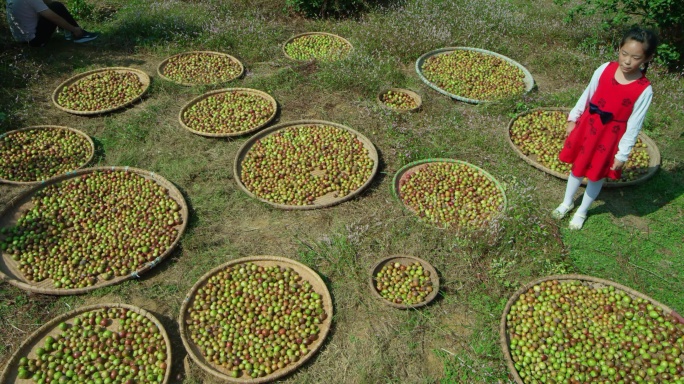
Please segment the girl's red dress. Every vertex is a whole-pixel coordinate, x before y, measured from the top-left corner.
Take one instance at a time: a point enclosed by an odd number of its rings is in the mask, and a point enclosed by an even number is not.
[[[572,163],[572,174],[577,177],[586,177],[592,181],[597,181],[603,178],[620,179],[621,171],[611,170],[618,147],[619,142],[626,130],[627,121],[632,113],[634,104],[642,93],[650,84],[649,80],[644,76],[628,84],[620,84],[615,79],[615,74],[619,67],[618,62],[611,62],[600,76],[597,89],[589,101],[603,111],[613,113],[613,119],[604,125],[598,113],[591,113],[588,105],[578,120],[576,126],[566,140],[564,146],[559,155],[560,160],[567,163]]]

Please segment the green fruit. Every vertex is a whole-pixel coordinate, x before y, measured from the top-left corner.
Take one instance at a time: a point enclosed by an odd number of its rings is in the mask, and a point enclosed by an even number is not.
[[[240,75],[242,71],[242,66],[230,57],[208,52],[192,52],[169,58],[162,70],[164,76],[176,82],[188,84],[212,84],[220,82],[226,82],[234,79]]]
[[[274,115],[275,109],[269,100],[260,95],[244,91],[234,90],[211,95],[195,103],[184,111],[182,118],[184,124],[195,131],[206,133],[217,134],[237,133],[251,130],[264,124]]]
[[[298,37],[289,42],[284,48],[287,55],[296,60],[309,60],[314,59],[324,61],[334,61],[344,58],[351,51],[351,47],[343,40],[334,36],[313,34]]]
[[[452,94],[471,99],[483,101],[490,101],[522,94],[526,88],[524,80],[526,75],[520,68],[503,59],[493,55],[469,50],[456,50],[432,56],[424,61],[421,69],[425,78],[438,87]]]
[[[51,128],[36,128],[16,131],[0,136],[0,179],[21,182],[29,182],[42,180],[77,169],[85,164],[92,154],[92,148],[88,140],[81,135],[69,129]]]
[[[113,70],[104,70],[81,78],[67,87],[63,88],[57,96],[57,104],[71,110],[83,112],[88,112],[101,111],[119,107],[128,103],[140,97],[144,89],[144,85],[136,74],[131,72],[121,72]]]

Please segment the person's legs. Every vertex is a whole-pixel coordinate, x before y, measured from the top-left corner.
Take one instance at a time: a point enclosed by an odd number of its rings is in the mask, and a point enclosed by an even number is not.
[[[571,171],[569,175],[564,198],[563,202],[553,211],[552,215],[556,218],[560,219],[564,217],[570,210],[574,208],[574,195],[580,186],[582,181],[583,177],[578,177],[574,176]]]
[[[51,10],[66,20],[70,24],[76,27],[79,27],[79,25],[68,10],[65,5],[59,2],[54,1],[47,5]]]
[[[45,45],[55,31],[57,27],[53,22],[43,17],[39,17],[39,18],[34,39],[29,42],[29,45],[35,47],[40,47]],[[64,4],[52,1],[48,6],[48,8],[63,18],[69,23],[74,26],[79,27],[79,26]]]
[[[588,181],[583,198],[581,204],[570,223],[569,226],[572,229],[581,229],[586,218],[588,210],[592,204],[598,196],[602,188],[605,178],[597,181]]]

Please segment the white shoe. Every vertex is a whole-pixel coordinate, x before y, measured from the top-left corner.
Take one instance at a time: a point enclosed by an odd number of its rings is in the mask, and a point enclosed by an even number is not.
[[[579,213],[575,213],[570,223],[569,224],[569,229],[574,230],[579,230],[582,228],[587,216]]]
[[[567,214],[570,211],[574,208],[574,204],[570,204],[570,206],[564,205],[566,204],[561,203],[552,213],[552,217],[559,220],[564,218]]]

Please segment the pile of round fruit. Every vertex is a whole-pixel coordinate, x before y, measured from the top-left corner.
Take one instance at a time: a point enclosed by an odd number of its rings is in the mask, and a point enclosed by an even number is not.
[[[398,193],[400,200],[424,220],[440,227],[457,227],[474,229],[481,227],[501,212],[504,207],[504,195],[495,182],[482,171],[471,165],[458,162],[431,162],[416,166],[416,170],[409,170],[399,179]]]
[[[410,306],[423,302],[429,294],[433,292],[432,280],[429,271],[424,269],[420,262],[414,262],[407,265],[397,262],[389,262],[383,266],[379,272],[375,275],[375,286],[379,294],[384,298],[392,303]]]
[[[161,75],[175,82],[183,84],[191,84],[206,85],[230,81],[240,76],[243,71],[242,65],[233,58],[227,55],[213,53],[211,52],[191,52],[170,57],[159,71]]]
[[[275,265],[263,266],[248,262],[227,267],[214,274],[196,291],[185,315],[184,325],[190,337],[206,360],[233,377],[257,378],[269,375],[294,364],[310,352],[310,345],[318,339],[321,325],[328,315],[325,311],[321,294],[315,292],[310,282],[304,279],[292,268]]]
[[[93,155],[92,143],[83,135],[69,129],[56,127],[38,127],[15,131],[0,137],[0,179],[17,182],[30,182],[42,180],[77,169],[87,163]]]
[[[285,53],[292,59],[302,61],[314,59],[324,61],[332,61],[344,58],[351,50],[351,46],[344,40],[333,35],[323,34],[309,34],[295,38],[284,46]]]
[[[64,289],[83,288],[120,276],[127,276],[163,254],[174,242],[179,235],[177,227],[182,221],[179,204],[168,195],[168,190],[152,180],[131,172],[107,170],[91,172],[44,187],[32,196],[32,207],[19,218],[15,226],[0,228],[0,251],[10,255],[25,278],[36,283],[51,279],[55,288]]]
[[[317,198],[329,195],[335,198],[341,198],[361,188],[371,177],[375,163],[369,156],[369,151],[356,135],[345,129],[327,125],[296,125],[283,128],[256,141],[245,155],[241,165],[240,178],[246,189],[259,198],[278,204],[303,206],[315,204]]]
[[[560,161],[558,156],[564,145],[566,137],[567,112],[556,110],[536,110],[516,118],[511,125],[509,132],[512,143],[516,145],[523,154],[543,166],[551,170],[565,175],[569,174],[572,165]],[[624,182],[637,179],[648,171],[650,158],[646,149],[646,144],[638,139],[623,169],[622,176],[619,181]]]
[[[496,56],[471,50],[458,49],[449,52],[430,56],[423,62],[421,70],[424,77],[439,88],[453,95],[479,101],[491,101],[522,94],[526,88],[524,72],[517,66],[503,59]]]
[[[507,331],[510,338],[510,350],[516,371],[525,383],[631,383],[638,382],[661,383],[681,383],[684,379],[684,325],[644,299],[632,297],[623,291],[610,286],[596,288],[578,281],[561,281],[549,280],[532,287],[519,297],[506,316]]]
[[[402,111],[407,111],[411,110],[416,109],[419,105],[416,99],[406,92],[402,92],[398,90],[389,90],[383,93],[379,97],[380,101],[389,108]]]
[[[17,378],[22,379],[29,379],[36,383],[85,383],[89,382],[96,383],[162,383],[167,370],[167,351],[165,338],[155,323],[148,318],[127,308],[104,308],[84,312],[67,321],[59,323],[57,335],[45,337],[43,346],[33,349],[32,354],[20,358]]]
[[[55,100],[58,105],[69,110],[81,112],[94,112],[110,110],[126,105],[141,96],[145,89],[145,85],[136,73],[131,71],[107,70],[102,70],[79,79],[70,85],[61,89]]]
[[[183,110],[182,121],[188,128],[202,133],[217,134],[234,134],[253,130],[267,123],[275,115],[275,108],[272,101],[252,91],[238,90],[227,90],[227,91],[214,93],[202,99]]]

